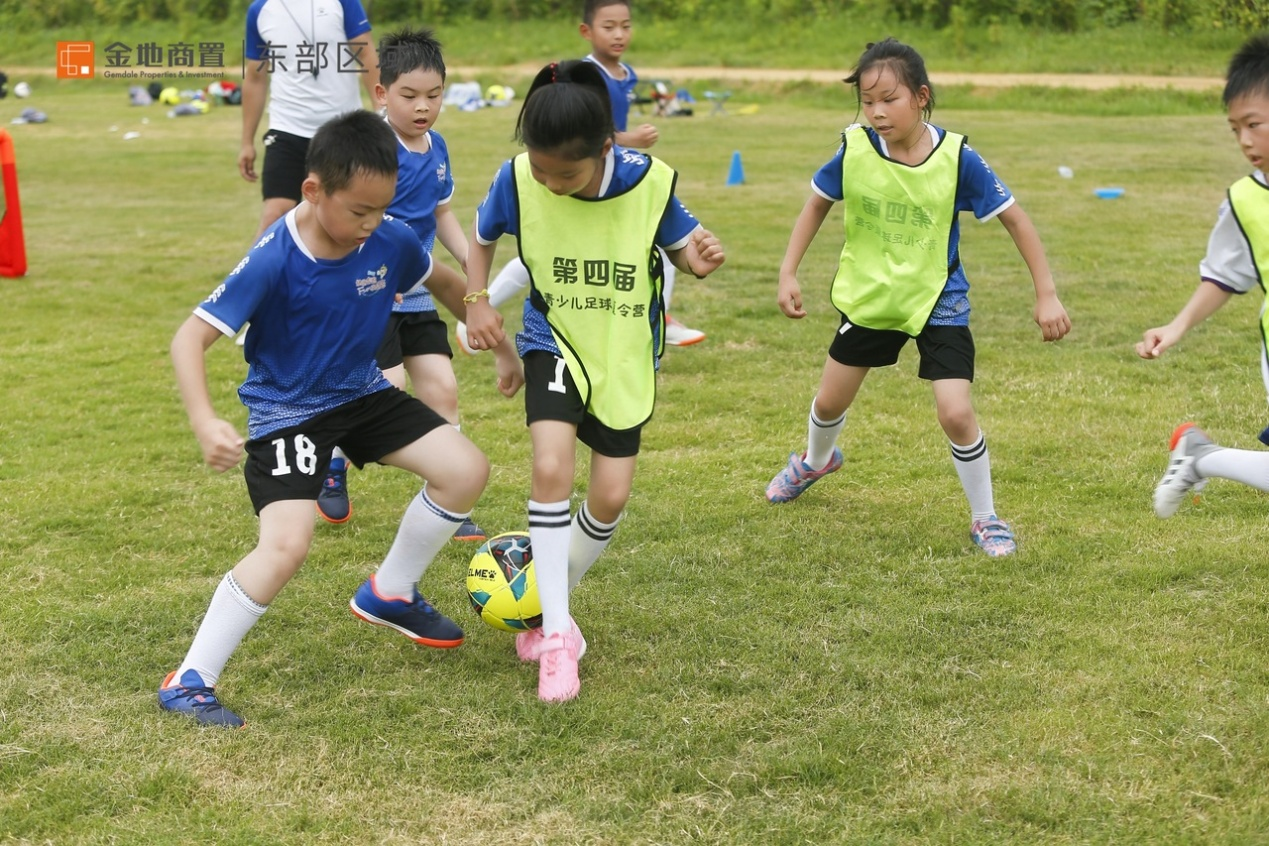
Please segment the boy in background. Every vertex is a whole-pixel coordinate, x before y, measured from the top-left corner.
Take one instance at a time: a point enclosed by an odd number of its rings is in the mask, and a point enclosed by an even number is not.
[[[1229,125],[1240,148],[1255,170],[1230,186],[1209,238],[1207,252],[1199,267],[1200,283],[1188,301],[1168,325],[1148,329],[1136,346],[1137,355],[1148,360],[1156,359],[1192,329],[1220,309],[1232,296],[1261,288],[1261,280],[1269,278],[1269,181],[1263,171],[1269,159],[1269,35],[1261,34],[1249,39],[1232,57],[1223,94]],[[1154,493],[1153,507],[1160,519],[1174,515],[1189,491],[1199,491],[1210,477],[1231,479],[1262,491],[1269,491],[1269,452],[1219,447],[1191,422],[1180,425],[1170,437],[1170,463]],[[1260,318],[1261,362],[1262,379],[1269,391],[1269,353],[1265,346],[1269,333],[1269,314],[1262,306]],[[1269,443],[1269,428],[1260,434],[1261,441]]]

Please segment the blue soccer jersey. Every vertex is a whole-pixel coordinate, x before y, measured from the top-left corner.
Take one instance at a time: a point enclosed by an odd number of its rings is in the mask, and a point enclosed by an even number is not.
[[[399,166],[396,193],[387,211],[393,217],[406,223],[415,232],[425,251],[433,251],[437,227],[435,214],[437,206],[450,202],[454,192],[454,183],[446,144],[441,136],[433,130],[426,134],[430,142],[430,150],[422,153],[409,149],[398,138],[398,160]],[[394,311],[419,312],[437,310],[428,291],[421,287],[406,296],[403,302],[394,306]]]
[[[600,69],[607,86],[612,107],[612,113],[615,130],[621,132],[627,131],[629,107],[636,97],[638,78],[634,70],[626,63],[618,63],[625,74],[625,79],[617,79],[612,76],[608,69],[595,59],[593,55],[589,55],[584,59],[594,64]]]
[[[960,161],[955,210],[972,212],[977,220],[985,222],[999,215],[1014,203],[1014,197],[978,153],[966,143]],[[968,298],[969,283],[959,260],[959,222],[954,221],[950,232],[948,266],[953,269],[928,321],[932,325],[968,325],[970,309]],[[845,148],[841,145],[834,157],[814,175],[812,189],[823,198],[835,203],[843,201],[843,159]],[[871,127],[865,127],[867,136],[879,154],[888,158],[887,145]],[[942,128],[927,124],[935,146],[946,133]]]
[[[230,337],[250,321],[243,352],[250,370],[238,393],[248,412],[248,434],[254,440],[390,386],[375,362],[375,355],[386,329],[395,293],[407,291],[431,272],[431,261],[410,228],[387,217],[362,246],[340,260],[315,259],[298,235],[294,210],[272,225],[221,285],[193,313]]]
[[[477,210],[476,235],[481,244],[491,244],[504,234],[519,237],[518,199],[512,174],[513,164],[509,159],[499,169],[486,197]],[[614,145],[604,164],[604,172],[597,199],[619,196],[638,183],[651,165],[650,159],[644,154]],[[679,249],[685,246],[691,233],[699,226],[699,222],[675,196],[671,198],[657,228],[656,244],[667,251]],[[524,329],[517,337],[517,347],[521,356],[530,351],[539,350],[560,354],[545,318],[526,298],[523,310]]]

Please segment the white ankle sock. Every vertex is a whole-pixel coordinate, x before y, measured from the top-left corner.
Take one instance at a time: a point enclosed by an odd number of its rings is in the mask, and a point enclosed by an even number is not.
[[[620,519],[607,524],[597,521],[590,513],[587,505],[584,501],[572,521],[568,562],[568,588],[571,593],[610,542]]]
[[[530,499],[528,506],[530,540],[543,618],[542,632],[544,636],[570,631],[571,625],[569,614],[568,579],[571,526],[568,499],[552,503],[540,503]]]
[[[384,597],[412,599],[415,587],[435,555],[452,537],[461,524],[470,514],[453,514],[435,504],[427,495],[426,486],[410,503],[402,519],[394,542],[375,574],[375,588]]]
[[[195,669],[208,686],[214,686],[225,665],[246,634],[267,609],[266,605],[257,604],[241,587],[229,572],[225,574],[215,590],[206,613],[184,660],[178,668],[174,677],[177,682],[187,669]]]
[[[987,519],[995,514],[992,485],[990,458],[982,431],[973,444],[962,446],[949,441],[954,465],[970,505],[972,521]]]

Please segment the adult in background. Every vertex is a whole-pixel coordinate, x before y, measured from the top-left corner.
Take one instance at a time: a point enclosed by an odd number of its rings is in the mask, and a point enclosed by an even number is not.
[[[242,90],[242,138],[237,168],[244,179],[262,184],[263,205],[257,236],[301,201],[301,186],[306,176],[305,158],[310,140],[322,124],[339,114],[363,108],[357,85],[362,84],[373,103],[375,85],[378,81],[378,62],[368,17],[359,0],[254,0],[248,8],[244,54],[246,66]],[[269,126],[262,139],[266,149],[262,171],[257,174],[255,139],[268,100]]]

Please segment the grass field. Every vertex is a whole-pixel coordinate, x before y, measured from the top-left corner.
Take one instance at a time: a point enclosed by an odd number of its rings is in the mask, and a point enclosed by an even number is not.
[[[177,325],[239,260],[255,230],[260,198],[235,172],[239,112],[168,120],[160,108],[129,109],[123,84],[44,84],[30,102],[0,101],[0,121],[15,135],[31,273],[0,281],[0,572],[7,586],[0,627],[0,843],[834,844],[851,843],[1261,843],[1269,841],[1269,676],[1265,669],[1269,576],[1257,561],[1266,519],[1263,495],[1219,480],[1166,523],[1149,510],[1172,427],[1195,418],[1220,442],[1250,448],[1266,421],[1254,330],[1258,296],[1237,300],[1158,363],[1139,362],[1130,347],[1145,328],[1165,322],[1188,297],[1223,188],[1246,171],[1218,108],[1116,118],[955,105],[935,120],[968,135],[1038,224],[1075,331],[1047,346],[1031,320],[1031,283],[1002,226],[963,222],[979,353],[975,401],[992,450],[997,508],[1021,539],[1018,556],[990,561],[969,543],[967,508],[911,349],[897,367],[870,375],[841,441],[848,465],[791,506],[768,506],[761,490],[804,437],[806,412],[836,320],[826,295],[840,242],[840,217],[833,215],[802,266],[809,318],[789,322],[774,305],[776,270],[814,170],[830,157],[854,106],[827,108],[766,91],[756,114],[664,120],[657,152],[680,170],[679,196],[729,247],[728,264],[706,282],[681,281],[675,309],[710,338],[664,358],[657,415],[647,430],[633,497],[614,543],[573,597],[588,642],[581,699],[562,708],[538,704],[535,670],[517,663],[509,636],[483,626],[464,607],[462,580],[471,546],[448,546],[427,573],[424,592],[468,629],[468,643],[451,653],[429,651],[352,618],[346,600],[386,549],[416,482],[400,471],[374,467],[351,477],[356,516],[346,527],[319,526],[310,560],[229,662],[219,692],[251,722],[244,732],[201,731],[156,709],[155,687],[183,655],[217,580],[254,542],[256,529],[239,470],[219,476],[203,467],[173,384],[166,348]],[[521,402],[499,397],[488,357],[457,359],[465,432],[490,455],[495,472],[475,515],[488,530],[523,529],[529,455]],[[468,221],[499,162],[511,154],[512,109],[443,115],[458,185],[456,209]],[[223,341],[208,356],[219,411],[240,424],[241,351]],[[28,103],[51,114],[46,125],[7,126]],[[725,185],[731,154],[739,150],[747,184]],[[1100,185],[1124,186],[1121,200],[1096,200]]]

